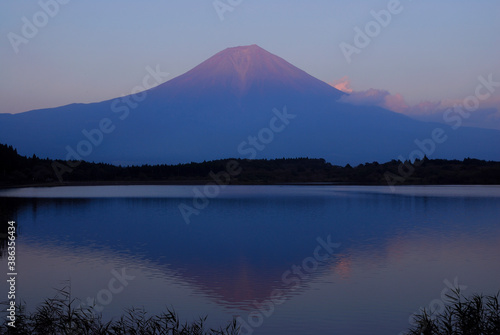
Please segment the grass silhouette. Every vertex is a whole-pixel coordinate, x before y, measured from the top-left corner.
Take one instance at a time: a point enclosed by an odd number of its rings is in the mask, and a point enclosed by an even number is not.
[[[435,314],[432,310],[424,309],[414,317],[415,325],[406,333],[409,335],[500,335],[500,313],[499,296],[500,292],[492,296],[487,296],[475,294],[468,298],[463,296],[458,288],[453,290],[451,294],[446,295],[448,304],[442,313]]]
[[[55,297],[47,299],[31,313],[27,313],[25,304],[16,304],[16,314],[15,327],[8,326],[9,320],[5,321],[0,327],[0,334],[67,335],[112,335],[140,335],[189,335],[193,334],[200,335],[235,335],[239,333],[239,328],[235,319],[224,328],[214,329],[207,329],[205,325],[207,317],[203,317],[191,323],[186,322],[181,323],[177,314],[172,310],[168,309],[160,314],[149,317],[147,313],[143,308],[130,308],[117,320],[104,321],[101,313],[96,313],[92,306],[81,307],[78,300],[72,297],[70,284],[58,290]]]
[[[27,313],[25,304],[16,304],[16,317],[15,328],[8,326],[9,319],[0,326],[0,334],[69,335],[75,334],[82,335],[174,335],[236,335],[240,333],[240,329],[235,319],[224,328],[214,329],[205,327],[207,317],[203,317],[191,323],[186,322],[181,323],[179,317],[174,311],[169,309],[165,312],[150,317],[143,308],[130,308],[117,320],[104,321],[101,313],[96,313],[92,306],[81,307],[78,300],[72,297],[70,284],[61,289],[57,289],[56,297],[46,299],[33,313]],[[442,313],[436,313],[427,309],[423,309],[414,317],[415,325],[406,332],[407,335],[500,335],[500,309],[499,298],[500,292],[495,295],[487,296],[476,294],[468,298],[462,295],[459,289],[455,289],[447,296],[448,300],[445,309]]]

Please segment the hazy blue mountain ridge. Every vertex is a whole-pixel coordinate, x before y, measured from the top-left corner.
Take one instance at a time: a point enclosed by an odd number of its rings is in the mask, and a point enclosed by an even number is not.
[[[468,157],[490,160],[500,160],[500,131],[462,127],[455,130],[444,124],[421,122],[376,106],[356,106],[337,102],[344,93],[313,77],[282,59],[255,45],[225,49],[189,71],[139,95],[88,104],[72,104],[55,108],[36,110],[13,115],[7,114],[0,115],[0,142],[12,145],[23,155],[62,159],[67,158],[118,164],[175,163],[209,160],[231,157],[251,158],[302,157],[321,157],[335,164],[355,164],[370,161],[387,161],[402,156],[406,158],[417,149],[432,158],[462,159]],[[443,130],[437,132],[439,141],[431,140],[436,127]],[[421,141],[420,148],[414,140]]]

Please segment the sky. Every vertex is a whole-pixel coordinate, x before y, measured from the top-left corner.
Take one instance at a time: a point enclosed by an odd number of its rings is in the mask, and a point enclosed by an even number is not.
[[[0,4],[0,113],[15,113],[79,102],[95,102],[122,96],[140,83],[149,66],[169,73],[167,80],[182,74],[226,47],[255,44],[281,57],[319,79],[354,93],[351,102],[363,104],[367,97],[377,97],[380,105],[424,120],[435,118],[438,113],[474,94],[481,76],[500,83],[500,1],[492,0],[465,1],[457,0],[375,0],[371,1],[299,0],[135,0],[78,1],[74,0],[2,0]],[[472,121],[479,126],[500,128],[500,86],[487,99],[481,100],[481,105]]]

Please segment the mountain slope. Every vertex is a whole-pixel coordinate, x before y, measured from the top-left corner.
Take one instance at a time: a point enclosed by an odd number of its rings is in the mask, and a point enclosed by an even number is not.
[[[236,47],[223,50],[184,74],[156,88],[155,91],[165,92],[172,89],[176,92],[190,91],[200,96],[204,96],[214,92],[226,91],[238,97],[253,93],[258,94],[266,94],[267,90],[279,90],[286,87],[288,92],[292,91],[304,94],[331,94],[338,98],[344,93],[315,78],[282,59],[270,53],[256,45]]]
[[[184,74],[139,95],[88,104],[76,104],[12,115],[0,115],[0,142],[14,145],[22,155],[56,158],[80,159],[118,164],[171,163],[210,160],[231,157],[252,158],[301,157],[322,157],[335,164],[355,164],[370,161],[387,161],[401,156],[406,160],[416,149],[432,158],[462,159],[468,157],[491,160],[499,160],[500,131],[461,127],[456,130],[441,124],[420,122],[378,107],[363,107],[339,103],[338,100],[344,93],[311,76],[282,59],[255,45],[225,49]],[[440,144],[431,139],[436,128],[443,129]],[[425,143],[421,149],[417,143]]]

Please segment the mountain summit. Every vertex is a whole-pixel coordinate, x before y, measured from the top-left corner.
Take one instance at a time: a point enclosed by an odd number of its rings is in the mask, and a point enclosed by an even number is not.
[[[186,73],[164,84],[165,88],[175,86],[179,89],[191,88],[195,86],[200,90],[199,94],[225,90],[239,97],[252,93],[263,94],[267,91],[279,90],[285,87],[298,93],[332,94],[338,97],[344,93],[315,78],[279,57],[274,55],[254,44],[255,45],[228,48],[216,54]]]
[[[346,94],[315,78],[281,58],[255,45],[228,48],[216,54],[189,71],[151,90],[152,95],[160,99],[183,101],[183,105],[177,107],[184,109],[185,107],[204,110],[207,104],[220,109],[233,109],[234,105],[246,106],[267,100],[269,104],[281,104],[290,103],[290,97],[309,97],[326,98],[333,101]],[[203,106],[197,105],[202,102]]]
[[[500,131],[462,127],[456,130],[444,124],[420,122],[376,106],[355,106],[339,102],[339,98],[344,93],[317,79],[279,57],[255,45],[229,48],[221,51],[187,72],[147,91],[139,101],[132,96],[88,104],[77,104],[16,114],[0,114],[0,142],[12,145],[23,155],[124,164],[178,163],[236,157],[244,158],[321,157],[335,164],[354,164],[395,159],[416,159],[426,154],[429,158],[461,159],[468,157],[490,160],[500,160],[500,147],[491,144],[500,142]]]

